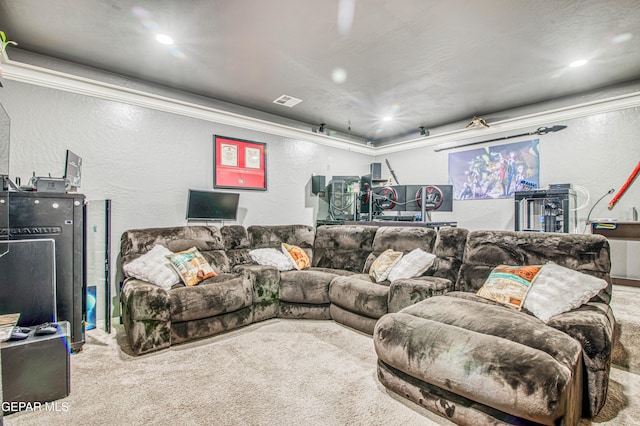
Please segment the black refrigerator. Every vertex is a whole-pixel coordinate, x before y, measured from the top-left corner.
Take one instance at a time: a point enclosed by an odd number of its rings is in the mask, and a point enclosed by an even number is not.
[[[86,313],[86,258],[85,254],[86,238],[86,231],[85,227],[86,215],[85,197],[81,194],[54,193],[30,191],[9,192],[9,229],[7,230],[6,223],[1,224],[0,235],[11,240],[42,239],[53,239],[55,243],[56,308],[58,321],[68,321],[70,325],[70,342],[72,350],[76,352],[81,350],[85,340],[84,324]],[[14,288],[17,294],[28,297],[20,288],[31,287],[14,280],[1,284]],[[28,268],[33,259],[17,259],[10,267]],[[0,218],[6,213],[7,203],[0,203]],[[7,196],[5,191],[0,197]]]

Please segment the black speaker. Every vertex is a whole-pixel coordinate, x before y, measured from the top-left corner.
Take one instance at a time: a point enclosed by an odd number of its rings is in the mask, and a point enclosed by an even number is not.
[[[370,172],[372,176],[372,179],[381,179],[382,173],[381,175],[382,171],[381,163],[371,163],[370,166]]]
[[[325,176],[316,175],[312,175],[311,177],[311,181],[312,185],[311,192],[315,195],[326,192],[325,191],[326,184],[325,180]]]

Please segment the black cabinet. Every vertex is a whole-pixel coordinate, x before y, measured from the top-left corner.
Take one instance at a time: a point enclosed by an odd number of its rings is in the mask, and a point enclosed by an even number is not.
[[[68,321],[70,325],[70,343],[74,351],[81,350],[85,340],[84,326],[86,307],[86,288],[85,255],[86,236],[85,223],[86,211],[84,194],[26,192],[9,192],[9,239],[13,240],[49,238],[55,240],[56,292],[57,321]],[[4,227],[0,232],[6,236],[8,228]],[[29,259],[25,259],[23,267],[29,267]],[[20,283],[7,283],[19,289]],[[6,203],[0,205],[0,209],[6,208]]]

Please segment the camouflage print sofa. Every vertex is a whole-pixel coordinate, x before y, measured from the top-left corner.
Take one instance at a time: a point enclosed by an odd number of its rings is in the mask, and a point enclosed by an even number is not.
[[[122,234],[120,255],[122,266],[148,252],[156,245],[161,245],[174,252],[196,247],[214,267],[218,275],[192,287],[179,284],[167,291],[148,282],[125,276],[121,294],[123,320],[131,349],[135,354],[142,354],[271,318],[332,319],[372,335],[375,321],[391,307],[396,310],[429,296],[451,290],[460,265],[467,231],[459,228],[444,229],[438,233],[432,229],[420,227],[321,226],[316,229],[303,225],[233,227],[214,227],[196,226],[129,230]],[[362,270],[368,270],[374,258],[387,248],[392,248],[406,252],[415,248],[421,248],[438,256],[424,277],[400,282],[374,284]],[[297,245],[306,251],[312,261],[312,267],[302,270],[280,271],[274,267],[255,264],[249,255],[250,250],[262,248],[280,248],[282,243]],[[347,278],[330,286],[335,278]]]
[[[462,263],[455,286],[455,290],[420,301],[395,313],[388,313],[377,321],[374,334],[374,346],[378,355],[378,378],[385,386],[404,397],[458,424],[470,425],[491,424],[515,424],[576,425],[582,417],[594,417],[603,406],[607,392],[615,320],[609,304],[611,297],[610,258],[608,241],[600,235],[553,234],[500,231],[473,231],[468,234]],[[542,265],[549,261],[582,273],[604,279],[607,285],[587,303],[575,309],[553,316],[544,322],[525,310],[518,311],[479,297],[475,294],[483,285],[493,268],[498,265]],[[587,279],[582,274],[568,273],[583,281]]]
[[[459,424],[576,424],[581,416],[594,417],[603,406],[607,391],[615,319],[609,305],[611,293],[609,246],[606,238],[595,235],[549,234],[500,231],[469,231],[459,228],[433,229],[410,227],[339,225],[314,228],[302,225],[269,226],[181,227],[125,231],[121,240],[121,261],[123,266],[160,244],[174,252],[197,247],[217,270],[218,275],[190,288],[179,284],[168,290],[134,278],[126,278],[121,293],[124,326],[131,349],[138,355],[271,318],[330,319],[373,335],[373,343],[378,356],[378,379],[392,391]],[[607,286],[586,305],[553,317],[546,323],[525,311],[516,311],[475,295],[496,265],[536,265],[550,262],[606,280]],[[432,265],[421,277],[374,283],[366,272],[376,257],[388,248],[406,253],[418,247],[437,256]],[[248,252],[257,248],[280,248],[282,242],[302,247],[311,258],[311,267],[303,270],[280,271],[273,267],[254,264]]]

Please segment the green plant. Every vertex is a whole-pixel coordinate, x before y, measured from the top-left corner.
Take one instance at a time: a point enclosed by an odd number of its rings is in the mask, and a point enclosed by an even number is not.
[[[0,31],[0,38],[1,42],[0,47],[0,54],[5,50],[8,45],[17,45],[17,43],[13,41],[7,40],[6,34],[2,31]]]

